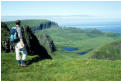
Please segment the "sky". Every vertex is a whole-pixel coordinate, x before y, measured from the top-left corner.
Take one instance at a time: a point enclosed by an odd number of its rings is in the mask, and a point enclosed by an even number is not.
[[[67,21],[69,22],[70,20],[74,22],[76,19],[76,23],[77,21],[81,21],[85,22],[99,19],[102,20],[121,20],[121,0],[120,2],[110,1],[111,2],[101,1],[102,2],[98,1],[97,2],[91,1],[92,2],[87,1],[83,2],[85,1],[49,1],[51,2],[43,1],[2,1],[1,4],[1,9],[2,7],[1,14],[3,16],[43,16],[43,18],[50,18],[51,20],[55,20],[60,22]]]
[[[45,15],[48,16],[50,15],[57,16],[55,15],[59,16],[74,15],[91,16],[104,17],[121,18],[121,2],[105,2],[107,1],[101,2],[83,2],[85,1],[81,2],[82,1],[78,2],[73,2],[75,1],[67,2],[63,1],[59,2],[58,1],[54,2],[54,1],[49,2],[39,1],[12,1],[10,2],[2,1],[2,16],[41,16]]]

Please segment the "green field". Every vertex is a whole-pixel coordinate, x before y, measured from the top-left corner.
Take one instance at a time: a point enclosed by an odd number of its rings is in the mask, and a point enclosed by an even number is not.
[[[109,50],[111,50],[112,44],[114,48],[115,46],[116,48],[117,44],[120,44],[121,36],[121,34],[111,33],[104,33],[99,31],[95,29],[91,30],[85,30],[76,28],[56,27],[50,27],[52,28],[41,30],[43,31],[36,31],[35,35],[38,36],[44,33],[49,35],[53,40],[56,46],[57,50],[57,51],[51,54],[52,59],[39,60],[37,61],[33,60],[38,56],[28,56],[27,59],[26,63],[30,65],[27,67],[19,67],[16,62],[15,57],[15,53],[2,53],[1,58],[2,81],[121,81],[121,60],[117,59],[118,56],[116,56],[116,58],[114,61],[110,60],[99,59],[93,58],[89,58],[91,57],[95,54],[95,50],[97,51],[98,49],[99,53],[99,54],[105,55],[105,51],[108,49]],[[63,50],[62,47],[78,48],[79,50],[71,52]],[[88,50],[92,50],[87,53],[88,54],[82,55],[80,55],[76,53],[86,51]],[[117,53],[113,52],[111,53],[110,53],[109,57],[112,56],[112,53],[114,54],[118,54]],[[119,51],[120,49],[119,47],[117,50]],[[102,54],[102,50],[104,50],[103,53],[104,54]],[[113,50],[114,52],[115,50],[115,49]]]
[[[61,56],[57,58],[57,56],[56,57],[55,59],[51,60],[44,60],[32,63],[32,64],[27,67],[18,67],[15,58],[15,54],[11,53],[12,54],[3,54],[2,57],[2,81],[121,81],[121,61],[119,60],[113,61],[109,60],[105,60],[87,59],[75,58],[71,58],[71,60],[69,56],[63,56],[65,58],[62,58],[61,54],[59,55],[58,56]],[[27,60],[28,63],[34,57],[30,56],[29,56]]]

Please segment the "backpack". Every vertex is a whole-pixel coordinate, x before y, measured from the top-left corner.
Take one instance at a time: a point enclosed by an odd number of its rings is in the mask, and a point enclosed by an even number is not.
[[[10,42],[13,43],[15,43],[19,40],[16,28],[18,27],[12,27],[10,30],[10,35],[9,39],[10,37]]]

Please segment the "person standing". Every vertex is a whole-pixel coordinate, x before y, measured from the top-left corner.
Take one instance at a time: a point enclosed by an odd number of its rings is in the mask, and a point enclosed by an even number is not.
[[[27,51],[25,47],[24,41],[23,40],[22,31],[20,26],[21,22],[20,20],[16,20],[16,30],[18,37],[18,39],[20,40],[16,41],[15,45],[16,59],[18,63],[19,66],[27,66],[25,63],[25,62],[27,55]],[[22,54],[22,58],[20,54],[20,52]]]

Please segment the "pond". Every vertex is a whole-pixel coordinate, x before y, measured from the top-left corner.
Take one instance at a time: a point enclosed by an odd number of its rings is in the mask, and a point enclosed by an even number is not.
[[[62,49],[66,50],[67,51],[75,51],[79,49],[77,48],[73,48],[63,47]]]
[[[74,48],[64,47],[62,49],[67,51],[71,51],[69,52],[80,50],[78,48]],[[83,55],[87,53],[88,53],[88,51],[84,51],[84,52],[75,53],[78,54]]]
[[[83,52],[76,53],[78,54],[83,55],[89,52],[87,51]]]

